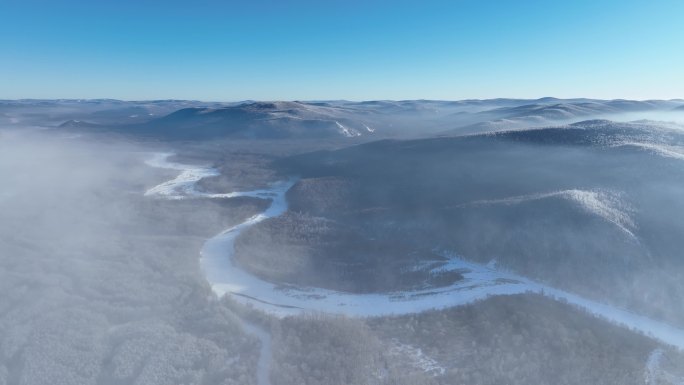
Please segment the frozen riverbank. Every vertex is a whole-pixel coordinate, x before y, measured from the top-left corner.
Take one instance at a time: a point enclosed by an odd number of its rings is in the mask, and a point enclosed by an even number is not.
[[[492,266],[473,263],[448,254],[449,262],[437,269],[462,271],[464,279],[449,286],[420,290],[370,294],[357,294],[310,287],[279,286],[254,276],[243,270],[232,261],[235,240],[243,230],[264,220],[278,216],[287,211],[286,192],[295,182],[291,180],[273,184],[269,188],[245,192],[233,192],[213,194],[197,191],[195,184],[204,177],[219,175],[218,171],[210,167],[194,166],[168,162],[168,154],[157,154],[146,163],[151,166],[177,170],[180,174],[174,179],[163,183],[148,190],[145,195],[171,199],[198,198],[224,198],[247,196],[270,200],[271,204],[265,211],[207,240],[201,251],[201,266],[215,293],[220,296],[230,293],[240,302],[246,303],[276,316],[284,316],[309,311],[345,314],[351,316],[377,316],[412,313],[467,304],[495,295],[510,295],[531,292],[539,293],[554,299],[563,301],[587,311],[597,317],[641,333],[684,350],[684,330],[610,305],[591,300],[535,282],[520,276],[499,270]]]

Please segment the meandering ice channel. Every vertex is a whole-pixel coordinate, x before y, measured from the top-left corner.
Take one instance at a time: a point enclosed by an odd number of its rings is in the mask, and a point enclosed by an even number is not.
[[[465,278],[449,286],[419,290],[411,290],[386,293],[358,294],[313,287],[280,286],[257,277],[242,269],[233,260],[235,241],[242,231],[262,221],[281,215],[287,211],[286,192],[296,183],[294,179],[278,182],[267,188],[243,192],[208,193],[197,190],[196,183],[205,178],[219,175],[218,170],[212,167],[182,164],[169,161],[170,153],[156,153],[146,161],[149,166],[175,170],[179,173],[175,178],[149,189],[144,195],[165,199],[210,199],[240,197],[251,197],[269,200],[270,204],[266,210],[233,227],[227,229],[207,240],[200,251],[200,263],[203,271],[214,292],[219,296],[230,294],[238,301],[255,307],[277,317],[313,311],[319,312],[343,314],[350,316],[376,316],[406,314],[467,304],[496,295],[510,295],[531,292],[539,293],[581,308],[597,317],[641,333],[684,351],[684,330],[662,322],[607,304],[587,299],[571,293],[538,283],[524,277],[489,266],[470,262],[455,255],[448,255],[448,261],[435,270],[459,270]]]

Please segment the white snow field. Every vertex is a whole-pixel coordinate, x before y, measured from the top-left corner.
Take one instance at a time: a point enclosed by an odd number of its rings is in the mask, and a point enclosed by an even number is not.
[[[678,376],[671,373],[663,367],[663,361],[668,359],[666,358],[664,349],[656,348],[650,354],[647,360],[644,372],[645,385],[655,385],[664,384],[679,385],[684,384],[684,377]]]
[[[489,200],[481,200],[468,203],[462,206],[490,205],[499,204],[508,205],[512,205],[530,201],[552,198],[560,198],[565,199],[574,203],[588,213],[593,214],[614,225],[635,240],[637,239],[632,230],[636,228],[636,226],[630,215],[632,208],[625,204],[621,198],[620,193],[602,189],[588,190],[571,189],[551,192],[510,197],[501,199]]]
[[[621,147],[633,147],[649,151],[662,156],[675,159],[684,160],[684,149],[680,146],[673,146],[661,145],[653,143],[637,142],[624,142],[616,146]]]
[[[390,346],[389,351],[390,355],[401,356],[407,357],[411,366],[433,376],[439,376],[445,374],[446,370],[447,369],[442,366],[434,359],[424,353],[421,349],[411,345],[402,343],[398,339],[394,338]]]
[[[457,270],[463,273],[463,279],[449,286],[420,290],[413,290],[388,293],[356,294],[312,287],[279,286],[254,276],[243,270],[232,261],[235,240],[242,231],[266,219],[278,216],[287,211],[286,191],[294,184],[293,179],[273,184],[270,188],[245,192],[233,192],[222,194],[211,194],[197,191],[195,184],[204,177],[218,175],[218,170],[209,167],[185,165],[168,161],[169,154],[156,154],[146,162],[149,166],[178,170],[180,176],[147,190],[146,195],[169,199],[200,198],[223,198],[246,196],[271,200],[271,205],[263,212],[207,240],[201,250],[201,266],[214,292],[219,296],[231,294],[239,301],[279,317],[306,312],[319,312],[343,314],[350,316],[378,316],[416,313],[432,309],[440,309],[467,304],[496,295],[509,295],[532,292],[573,305],[588,312],[597,317],[645,335],[684,351],[684,330],[617,307],[584,298],[574,294],[532,281],[519,275],[496,269],[494,263],[486,265],[469,262],[449,252],[441,253],[449,258],[448,262],[433,270]],[[588,210],[621,227],[630,224],[626,217],[596,192],[573,190],[555,193],[576,201]],[[510,201],[541,198],[549,194],[531,197],[519,197]],[[505,203],[501,202],[480,202],[485,203]]]

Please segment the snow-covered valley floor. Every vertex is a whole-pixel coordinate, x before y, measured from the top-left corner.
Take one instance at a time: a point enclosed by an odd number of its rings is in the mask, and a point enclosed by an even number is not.
[[[252,197],[271,200],[271,204],[265,211],[248,219],[239,225],[229,228],[206,241],[200,252],[200,261],[203,272],[217,295],[232,294],[235,299],[278,317],[311,311],[344,314],[350,316],[377,316],[413,313],[468,304],[495,295],[509,295],[533,292],[576,306],[602,319],[643,334],[684,351],[684,330],[644,316],[532,281],[524,277],[497,269],[493,264],[485,265],[470,262],[448,252],[442,253],[450,259],[434,270],[459,270],[465,278],[446,287],[387,293],[357,294],[312,287],[279,286],[254,276],[243,270],[232,261],[235,240],[242,231],[264,220],[278,216],[287,211],[286,193],[295,181],[291,180],[273,184],[269,188],[251,191],[214,194],[198,191],[196,185],[202,178],[219,175],[218,170],[210,167],[186,165],[167,161],[171,154],[158,153],[145,163],[154,167],[177,170],[179,174],[176,178],[149,189],[145,195],[166,199]]]

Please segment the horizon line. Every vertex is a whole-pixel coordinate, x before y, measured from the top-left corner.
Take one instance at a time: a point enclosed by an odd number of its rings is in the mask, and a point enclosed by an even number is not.
[[[18,98],[0,98],[0,102],[15,101],[74,101],[78,102],[87,101],[108,101],[131,102],[189,101],[194,102],[217,103],[282,102],[309,103],[307,102],[350,102],[354,103],[375,102],[405,102],[414,101],[437,102],[489,101],[494,100],[526,100],[530,101],[551,100],[577,100],[614,101],[636,101],[640,102],[659,101],[677,101],[684,102],[684,97],[680,98],[665,98],[661,99],[657,98],[638,99],[620,98],[566,97],[543,96],[538,98],[522,97],[502,97],[480,98],[446,99],[419,98],[413,99],[388,99],[383,98],[375,99],[303,99],[248,99],[222,100],[170,98],[130,99],[110,98],[106,97],[84,98],[42,98],[38,97]]]

